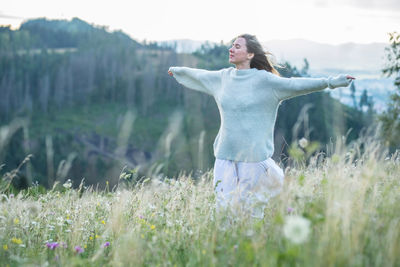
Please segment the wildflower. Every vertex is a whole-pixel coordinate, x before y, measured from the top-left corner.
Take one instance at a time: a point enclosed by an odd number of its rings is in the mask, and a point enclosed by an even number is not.
[[[283,232],[285,237],[292,242],[296,244],[300,244],[305,242],[308,238],[310,231],[310,221],[307,219],[300,216],[288,216],[286,219],[285,224],[283,228]]]
[[[84,246],[84,249],[88,248],[87,247],[86,243]]]
[[[91,236],[88,238],[91,240],[93,240],[93,237]]]
[[[14,224],[19,224],[19,222],[20,222],[18,218],[15,218],[14,220]]]
[[[83,248],[79,246],[75,246],[75,248],[74,249],[77,254],[80,254],[84,252],[84,249]]]
[[[110,242],[106,241],[108,242],[106,242],[102,245],[105,249],[105,247],[109,247],[110,246]]]
[[[303,138],[300,139],[299,142],[300,147],[305,148],[308,146],[308,140],[307,139],[303,137]]]
[[[150,229],[151,227],[151,230],[153,230],[157,227],[155,225],[151,225]]]
[[[22,244],[22,240],[18,238],[13,237],[11,240],[12,242],[19,245]]]
[[[101,237],[102,236],[100,236],[96,234],[95,237],[97,239]]]
[[[3,250],[6,250],[4,251],[8,250],[8,245],[6,244],[3,245]]]
[[[68,179],[63,185],[64,188],[69,189],[72,187],[72,183],[70,179]]]
[[[105,221],[103,220],[100,222],[104,225],[105,225]]]
[[[291,207],[288,207],[287,210],[288,213],[291,213],[295,210]]]
[[[9,198],[14,198],[14,194],[11,194],[10,193]]]
[[[57,242],[47,242],[46,245],[50,250],[54,250],[55,248],[59,247],[59,243]]]

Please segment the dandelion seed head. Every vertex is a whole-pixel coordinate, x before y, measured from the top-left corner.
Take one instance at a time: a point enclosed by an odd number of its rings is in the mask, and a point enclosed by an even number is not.
[[[300,147],[305,148],[308,146],[308,140],[307,139],[303,137],[303,138],[300,139],[299,142]]]
[[[284,236],[290,241],[295,244],[299,244],[303,243],[307,241],[310,233],[310,221],[307,219],[303,217],[299,216],[287,216],[285,222],[283,229]]]
[[[27,209],[30,215],[34,217],[36,217],[40,212],[40,207],[35,203],[29,203],[29,206],[28,204]]]

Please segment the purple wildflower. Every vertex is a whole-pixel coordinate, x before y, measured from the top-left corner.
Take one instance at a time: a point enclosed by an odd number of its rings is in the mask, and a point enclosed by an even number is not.
[[[50,250],[54,250],[55,248],[59,247],[59,243],[57,242],[47,242],[46,245]]]
[[[11,193],[9,196],[9,198],[14,198],[14,194]]]
[[[104,243],[103,245],[104,249],[105,247],[109,247],[110,245],[110,241],[109,243],[108,241]]]
[[[288,213],[290,213],[294,211],[295,210],[291,207],[288,207],[287,210]]]
[[[84,249],[83,248],[79,246],[75,246],[75,252],[79,254],[83,253],[84,251]]]
[[[142,215],[138,215],[138,216],[140,219],[144,219],[144,218]]]

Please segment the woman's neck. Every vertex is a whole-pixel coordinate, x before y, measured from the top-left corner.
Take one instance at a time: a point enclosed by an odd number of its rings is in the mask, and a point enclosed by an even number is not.
[[[245,64],[247,63],[243,63],[239,64],[236,64],[236,69],[240,70],[245,69],[250,69],[250,65],[249,63]]]

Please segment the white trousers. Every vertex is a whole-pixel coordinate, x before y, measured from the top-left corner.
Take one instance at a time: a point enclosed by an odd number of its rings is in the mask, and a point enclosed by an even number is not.
[[[282,169],[269,157],[267,160],[259,162],[237,162],[230,160],[216,159],[214,166],[214,187],[216,195],[217,209],[228,208],[235,213],[239,211],[250,212],[252,217],[263,218],[264,214],[263,210],[268,200],[281,192],[284,179],[284,174]]]

